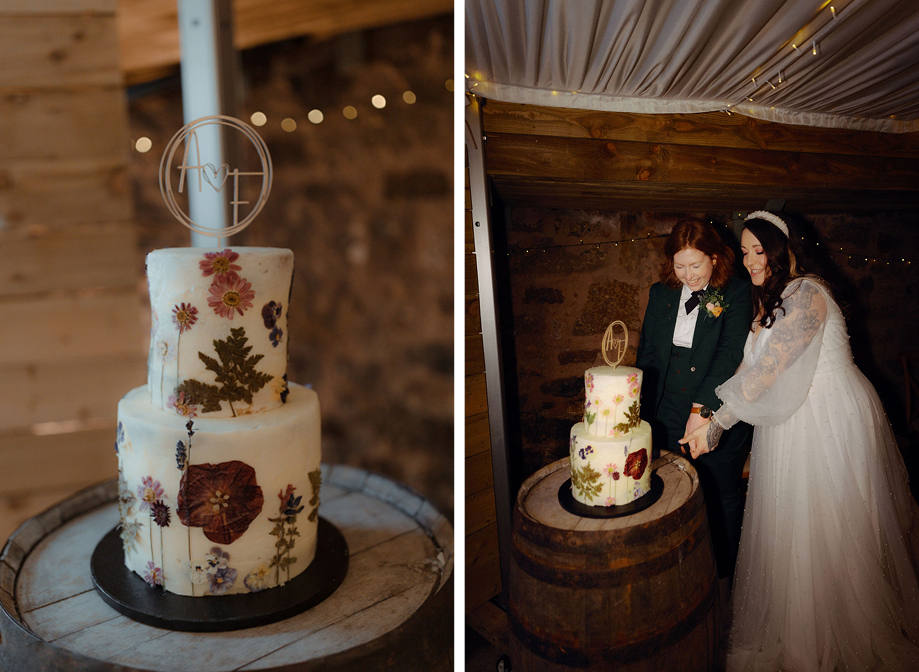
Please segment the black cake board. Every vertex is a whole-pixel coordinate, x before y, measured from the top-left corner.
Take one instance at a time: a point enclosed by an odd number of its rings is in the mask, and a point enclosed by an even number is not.
[[[622,505],[607,506],[594,506],[586,505],[576,500],[573,495],[571,485],[571,478],[567,479],[560,487],[558,491],[558,500],[563,509],[575,515],[586,518],[604,519],[632,515],[648,508],[659,500],[664,490],[664,482],[655,471],[650,478],[650,491],[636,500]]]
[[[349,550],[343,534],[331,523],[320,516],[318,524],[316,556],[307,569],[284,585],[257,592],[217,596],[191,597],[172,594],[149,584],[125,566],[122,541],[117,527],[106,534],[96,547],[91,558],[91,570],[94,586],[103,600],[118,612],[138,622],[164,629],[197,632],[219,632],[261,626],[291,617],[317,605],[331,595],[343,582],[348,570]]]

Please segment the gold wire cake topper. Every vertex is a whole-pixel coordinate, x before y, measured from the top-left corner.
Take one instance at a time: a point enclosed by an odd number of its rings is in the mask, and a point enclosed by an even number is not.
[[[264,141],[251,127],[241,120],[223,115],[214,115],[197,119],[183,126],[172,138],[165,149],[160,163],[159,174],[160,190],[169,210],[184,226],[202,235],[216,237],[219,248],[222,239],[245,229],[263,208],[271,189],[273,173],[270,155]],[[195,222],[177,204],[173,187],[173,162],[176,152],[184,141],[184,152],[181,164],[174,167],[179,172],[178,193],[183,193],[187,184],[191,185],[193,178],[189,179],[189,172],[196,171],[198,192],[203,191],[204,183],[219,193],[231,179],[232,195],[229,203],[232,207],[232,225],[224,228],[207,228]],[[218,167],[202,160],[197,132],[208,126],[226,127],[242,133],[253,145],[258,156],[261,170],[243,171],[223,163]],[[239,219],[239,205],[250,205],[249,201],[239,200],[240,177],[261,177],[261,190],[254,206],[243,219]],[[189,164],[189,154],[193,151],[195,160]]]
[[[628,340],[628,331],[624,322],[618,320],[613,322],[607,327],[602,340],[601,351],[603,358],[606,363],[614,368],[618,366],[624,357],[627,350]],[[616,325],[620,325],[623,331],[621,338],[614,337],[614,329]],[[615,362],[610,359],[607,354],[608,350],[618,356]]]

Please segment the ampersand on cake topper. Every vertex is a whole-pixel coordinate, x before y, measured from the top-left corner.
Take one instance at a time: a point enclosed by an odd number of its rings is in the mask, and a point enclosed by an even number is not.
[[[624,322],[618,320],[611,323],[607,328],[602,339],[601,351],[604,361],[615,369],[620,364],[627,350],[628,340],[628,331]],[[619,339],[614,336],[614,328],[619,324],[622,328],[622,335]],[[610,359],[607,354],[608,351],[617,357],[615,362]]]
[[[262,139],[250,126],[238,119],[221,114],[197,119],[183,126],[172,138],[165,149],[160,163],[159,178],[161,193],[171,213],[186,227],[202,235],[216,237],[220,247],[220,239],[235,234],[247,227],[263,208],[271,189],[272,179],[272,163],[267,147]],[[244,171],[222,163],[219,167],[202,159],[198,132],[209,126],[225,127],[240,132],[251,142],[259,159],[260,169]],[[173,167],[178,173],[177,193],[183,193],[186,187],[194,188],[195,181],[199,192],[207,186],[219,194],[230,180],[232,190],[228,204],[232,206],[232,224],[224,228],[207,228],[193,221],[188,213],[184,212],[176,201],[173,185]],[[250,201],[240,200],[240,178],[260,178],[261,187],[258,199],[245,216],[240,220],[240,205],[251,205]],[[184,144],[181,164],[173,165],[178,148]],[[193,152],[193,162],[188,159]]]

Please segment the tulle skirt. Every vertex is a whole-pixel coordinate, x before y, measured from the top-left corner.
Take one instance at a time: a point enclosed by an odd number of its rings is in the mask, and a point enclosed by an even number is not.
[[[781,425],[755,427],[750,478],[733,593],[734,610],[727,660],[727,671],[840,672],[874,670],[919,671],[919,587],[914,559],[919,557],[910,540],[910,526],[918,520],[903,464],[888,421],[874,389],[859,370],[850,364],[816,373],[805,404]]]

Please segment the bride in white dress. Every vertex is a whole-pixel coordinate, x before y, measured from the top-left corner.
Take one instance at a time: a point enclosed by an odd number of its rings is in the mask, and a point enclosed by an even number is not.
[[[843,315],[824,282],[816,276],[802,275],[789,240],[787,224],[774,214],[761,211],[749,215],[741,241],[745,263],[754,285],[754,306],[759,312],[746,343],[744,360],[733,377],[715,390],[724,403],[708,423],[684,438],[694,457],[716,446],[721,432],[740,420],[755,425],[750,474],[733,595],[734,607],[727,661],[727,671],[839,672],[859,670],[919,671],[919,585],[914,560],[919,529],[909,530],[919,521],[902,460],[889,423],[875,389],[854,364]]]

